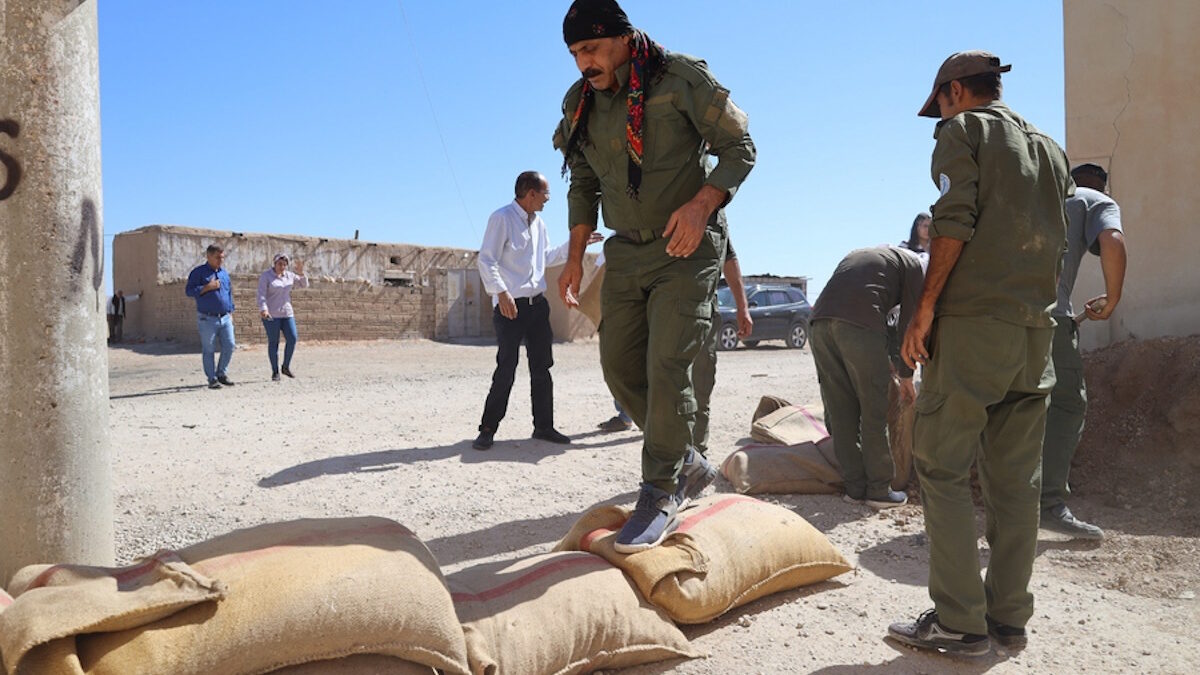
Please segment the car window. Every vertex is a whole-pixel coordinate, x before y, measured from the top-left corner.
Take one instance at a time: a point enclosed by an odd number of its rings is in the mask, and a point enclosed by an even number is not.
[[[794,288],[787,290],[792,299],[791,302],[805,302],[807,301],[802,291],[801,290]]]
[[[717,295],[718,303],[719,307],[728,308],[733,308],[737,306],[732,292],[727,286],[718,288]]]
[[[761,291],[755,293],[749,297],[749,302],[760,307],[770,305],[769,294],[765,291]]]
[[[771,305],[781,305],[788,304],[792,301],[787,292],[783,291],[771,291]]]

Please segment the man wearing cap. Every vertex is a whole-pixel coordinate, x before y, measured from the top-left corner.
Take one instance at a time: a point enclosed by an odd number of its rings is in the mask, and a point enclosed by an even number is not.
[[[602,290],[601,361],[606,381],[617,400],[643,430],[642,484],[637,506],[615,541],[618,552],[630,553],[656,546],[676,525],[678,504],[704,490],[717,472],[695,448],[696,399],[691,366],[705,344],[713,322],[713,298],[723,262],[726,233],[724,208],[753,166],[755,155],[746,117],[700,59],[666,51],[635,27],[614,0],[575,0],[563,21],[563,37],[583,77],[568,90],[563,103],[563,117],[554,135],[554,145],[564,153],[564,168],[570,171],[569,207],[570,253],[558,287],[567,306],[576,306],[586,240],[598,224],[598,208],[602,208],[606,225],[617,233],[604,244],[608,269]],[[706,152],[719,159],[711,168]]]
[[[1044,439],[1041,496],[1041,527],[1083,539],[1102,539],[1104,535],[1102,528],[1076,519],[1064,502],[1069,494],[1068,479],[1070,464],[1084,427],[1087,402],[1082,360],[1078,345],[1078,320],[1107,320],[1120,301],[1126,265],[1126,252],[1118,204],[1106,194],[1107,172],[1097,164],[1082,164],[1071,171],[1078,188],[1074,196],[1067,199],[1066,208],[1068,218],[1067,247],[1059,280],[1057,302],[1053,314],[1057,324],[1054,335],[1052,357],[1056,380],[1051,394]],[[1106,292],[1084,303],[1084,316],[1075,317],[1071,302],[1071,297],[1083,257],[1088,252],[1099,256]]]
[[[935,606],[912,622],[890,625],[888,635],[911,646],[967,655],[983,655],[989,651],[989,635],[1006,648],[1018,648],[1025,643],[1025,625],[1033,613],[1033,597],[1028,588],[1036,549],[1039,508],[1039,468],[1048,397],[1054,381],[1050,359],[1057,280],[1066,238],[1065,200],[1074,190],[1064,151],[1051,139],[1000,102],[1000,74],[1011,69],[991,53],[973,51],[954,54],[943,63],[920,115],[942,119],[935,131],[931,174],[941,194],[932,209],[930,262],[920,303],[903,340],[902,355],[909,368],[924,363],[922,388],[915,405],[914,458],[921,485],[930,553],[929,592]],[[969,471],[976,461],[987,515],[986,535],[991,553],[986,580],[981,580]]]

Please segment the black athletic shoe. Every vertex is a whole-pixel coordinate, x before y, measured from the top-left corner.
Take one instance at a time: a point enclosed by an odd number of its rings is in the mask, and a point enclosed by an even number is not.
[[[899,642],[914,647],[967,656],[982,656],[989,653],[990,645],[987,635],[964,633],[954,631],[940,624],[936,611],[931,609],[920,615],[914,623],[895,623],[888,627],[888,635]]]
[[[281,373],[286,376],[290,378],[294,378],[294,375],[287,366],[281,367]]]
[[[473,442],[472,447],[477,450],[487,450],[491,448],[493,444],[494,430],[480,430],[479,434]]]
[[[217,380],[213,380],[209,381],[208,388],[211,389],[218,389],[222,388],[221,383]]]
[[[281,378],[280,379],[280,374],[277,372],[272,374],[271,379],[271,380],[275,382],[279,382]]]
[[[988,616],[986,618],[989,636],[999,645],[1011,649],[1023,649],[1027,643],[1027,636],[1024,628],[1019,628],[1000,623]]]
[[[234,384],[226,375],[218,375],[217,379],[219,383],[225,386],[234,386],[235,382]]]
[[[571,444],[570,438],[551,427],[541,429],[535,429],[532,434],[532,438],[558,444]]]
[[[1076,518],[1065,504],[1061,503],[1041,511],[1040,527],[1048,530],[1065,534],[1077,539],[1100,540],[1104,538],[1104,533],[1102,529],[1094,525],[1087,523]]]

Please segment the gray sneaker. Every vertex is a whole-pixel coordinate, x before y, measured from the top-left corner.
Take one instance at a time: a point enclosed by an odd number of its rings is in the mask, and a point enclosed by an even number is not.
[[[869,506],[877,510],[881,510],[899,507],[907,504],[907,494],[903,492],[890,489],[886,496],[879,498],[872,498],[868,497],[864,502]]]
[[[679,509],[683,509],[690,501],[696,497],[706,488],[713,483],[718,471],[704,456],[693,448],[689,447],[679,474],[675,497]]]
[[[1061,503],[1042,510],[1040,526],[1045,529],[1052,531],[1069,535],[1074,538],[1081,539],[1100,540],[1104,538],[1104,531],[1098,527],[1077,519],[1065,504]]]
[[[660,544],[666,537],[678,527],[677,506],[674,495],[658,488],[649,483],[643,483],[637,503],[631,516],[619,532],[614,543],[615,552],[626,554],[634,553],[652,548]]]
[[[983,656],[989,653],[990,647],[988,635],[956,632],[940,624],[936,611],[931,609],[923,613],[913,623],[895,623],[888,627],[888,636],[899,642],[913,647],[966,656]]]

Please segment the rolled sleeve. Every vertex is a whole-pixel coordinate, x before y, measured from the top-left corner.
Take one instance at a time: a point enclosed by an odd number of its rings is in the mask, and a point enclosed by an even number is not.
[[[946,237],[963,241],[971,241],[978,215],[978,196],[979,168],[975,158],[974,145],[961,118],[956,117],[940,125],[935,135],[937,141],[933,154],[931,172],[933,180],[941,195],[932,207],[931,237]]]
[[[270,270],[260,275],[257,290],[257,301],[260,311],[269,311],[267,299],[267,294],[270,283]]]
[[[488,294],[495,296],[508,290],[500,274],[498,262],[506,242],[506,230],[504,221],[499,215],[493,214],[488,223],[478,257],[477,264],[483,285]]]

